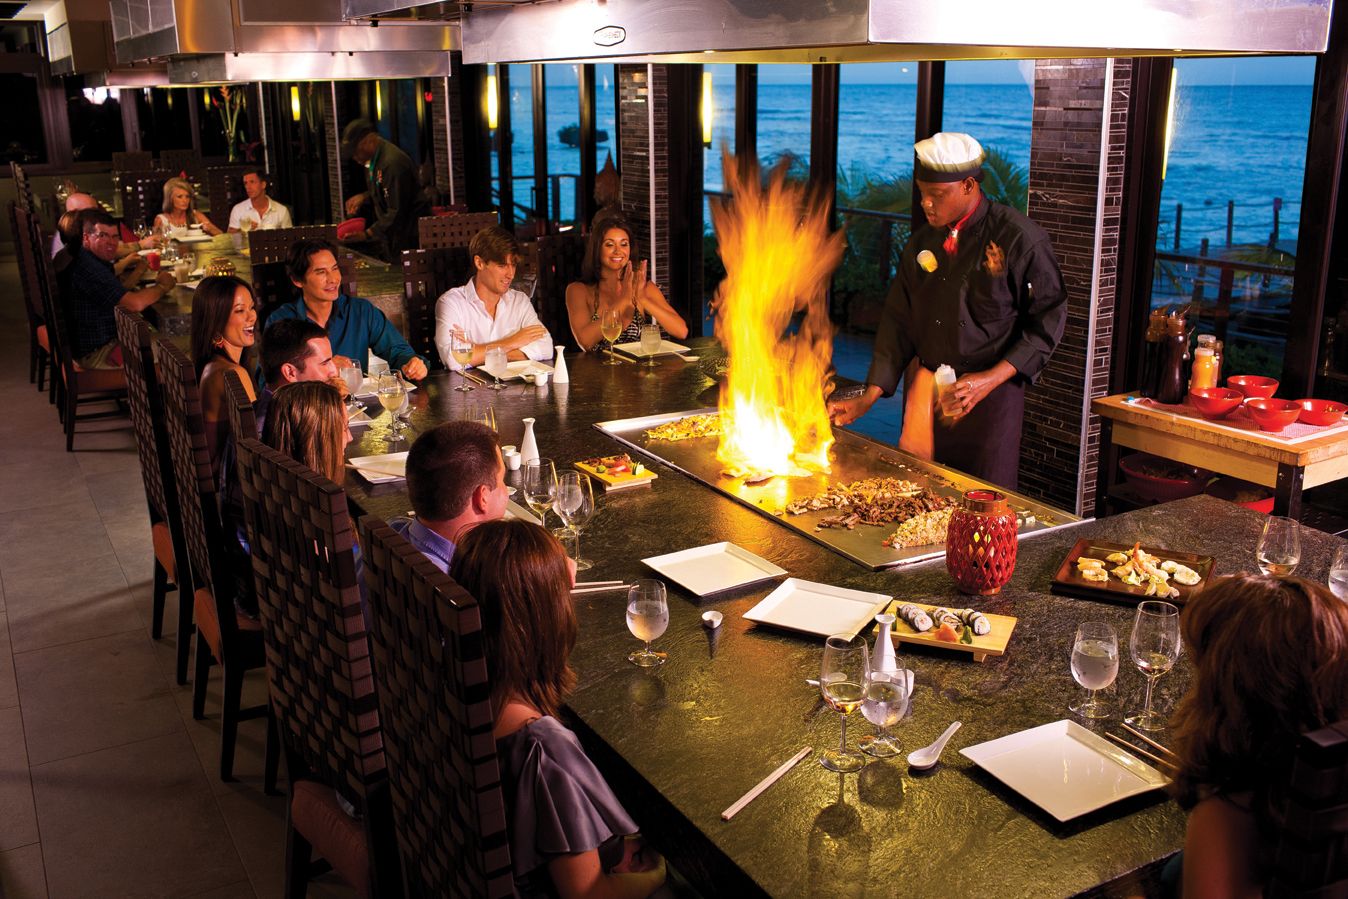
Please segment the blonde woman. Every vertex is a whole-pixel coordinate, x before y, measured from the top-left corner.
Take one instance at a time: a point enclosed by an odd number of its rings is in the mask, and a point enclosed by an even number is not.
[[[175,177],[167,180],[164,185],[162,212],[154,219],[154,230],[163,231],[166,227],[177,229],[186,228],[192,225],[200,225],[205,233],[214,236],[222,233],[205,215],[195,208],[193,188],[185,179]]]

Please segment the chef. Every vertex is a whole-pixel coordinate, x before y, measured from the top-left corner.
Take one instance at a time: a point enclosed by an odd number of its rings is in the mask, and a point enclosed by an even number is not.
[[[905,417],[899,447],[1012,490],[1017,486],[1025,388],[1040,374],[1063,334],[1067,309],[1065,288],[1047,233],[1020,212],[985,197],[981,191],[983,148],[969,134],[940,133],[917,143],[914,175],[928,227],[916,228],[904,250],[897,275],[886,301],[863,394],[828,404],[833,423],[844,426],[865,414],[879,397],[892,395],[905,372]],[[941,365],[951,365],[957,377],[953,385],[939,390],[933,373]]]

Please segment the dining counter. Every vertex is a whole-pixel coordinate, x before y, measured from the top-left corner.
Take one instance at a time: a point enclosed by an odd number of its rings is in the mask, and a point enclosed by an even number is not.
[[[917,673],[909,716],[894,729],[906,751],[928,744],[954,719],[963,722],[939,765],[929,773],[912,772],[901,758],[871,762],[857,775],[838,775],[819,766],[816,756],[839,740],[839,718],[804,679],[818,676],[823,639],[752,624],[742,615],[776,586],[776,581],[702,599],[669,583],[669,627],[654,647],[669,654],[662,668],[638,669],[625,658],[639,644],[626,629],[624,592],[578,597],[579,637],[572,660],[580,680],[568,703],[569,722],[642,828],[677,869],[707,895],[1070,896],[1150,871],[1182,846],[1186,816],[1163,792],[1144,794],[1062,824],[972,764],[957,750],[1063,718],[1080,691],[1070,673],[1069,658],[1077,625],[1087,620],[1109,622],[1120,637],[1120,673],[1105,697],[1131,713],[1141,708],[1144,679],[1127,656],[1132,607],[1053,595],[1048,584],[1071,547],[1081,536],[1212,555],[1216,575],[1255,570],[1254,547],[1263,516],[1210,497],[1197,497],[1021,539],[1015,573],[998,596],[959,596],[941,560],[886,571],[871,571],[656,461],[645,460],[658,477],[650,486],[603,495],[583,535],[581,553],[595,563],[581,580],[651,577],[641,558],[729,540],[803,579],[945,605],[967,606],[1019,619],[1005,655],[977,663],[958,651],[900,646],[899,660]],[[622,450],[592,426],[596,421],[715,405],[718,350],[707,341],[697,341],[698,362],[666,357],[650,370],[631,363],[607,367],[592,357],[570,357],[571,384],[457,392],[458,376],[435,374],[412,394],[412,435],[450,418],[477,417],[490,405],[504,444],[520,443],[523,417],[533,417],[539,449],[562,468],[577,460]],[[345,486],[364,510],[389,518],[410,509],[403,483],[372,488],[352,473]],[[728,823],[719,814],[784,761],[808,745],[815,751]],[[374,405],[374,423],[355,435],[350,457],[408,449],[410,440],[389,444],[388,415]],[[1307,531],[1299,573],[1324,581],[1337,538]],[[1156,686],[1156,707],[1168,713],[1185,687],[1189,671],[1184,657]],[[872,728],[859,714],[849,718],[849,744]],[[701,614],[714,608],[725,616],[720,629],[704,629]],[[1119,730],[1117,717],[1101,723],[1080,722],[1096,731]]]

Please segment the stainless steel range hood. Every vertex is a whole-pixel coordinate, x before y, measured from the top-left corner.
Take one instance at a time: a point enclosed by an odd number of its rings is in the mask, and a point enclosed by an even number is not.
[[[174,84],[270,80],[313,80],[447,76],[450,70],[449,50],[459,49],[458,30],[445,22],[412,20],[383,23],[351,23],[343,20],[340,0],[111,0],[113,34],[118,60],[169,59],[169,77]]]
[[[464,62],[471,63],[620,58],[635,61],[799,63],[957,59],[1253,53],[1317,53],[1326,49],[1332,0],[1114,0],[1107,4],[1078,0],[963,0],[959,3],[916,0],[559,0],[547,3],[468,7],[462,16]]]
[[[43,9],[43,26],[46,34],[48,62],[53,76],[84,74],[86,87],[142,87],[166,84],[169,78],[163,64],[118,65],[113,48],[108,3],[85,0],[58,0]]]

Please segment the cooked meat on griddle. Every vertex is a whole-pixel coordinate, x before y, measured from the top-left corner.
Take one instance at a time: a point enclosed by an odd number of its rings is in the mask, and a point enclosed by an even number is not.
[[[834,486],[822,493],[789,504],[784,511],[794,515],[837,508],[838,514],[828,516],[818,522],[816,528],[854,528],[857,524],[876,525],[887,525],[948,506],[950,501],[910,481],[893,478],[870,478],[844,485]]]
[[[660,425],[645,432],[646,436],[652,440],[677,441],[712,436],[719,436],[722,432],[719,412],[688,416]]]

